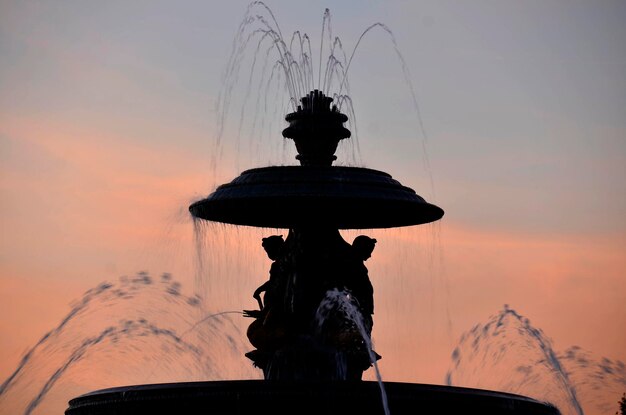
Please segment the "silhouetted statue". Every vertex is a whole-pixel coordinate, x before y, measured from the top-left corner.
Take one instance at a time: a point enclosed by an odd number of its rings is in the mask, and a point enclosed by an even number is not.
[[[330,311],[321,330],[325,343],[344,355],[347,363],[346,367],[345,378],[351,380],[359,380],[362,376],[362,372],[371,366],[370,356],[364,334],[371,338],[371,333],[373,324],[372,315],[374,311],[373,290],[364,261],[370,258],[376,243],[375,239],[362,235],[355,238],[352,244],[348,245],[341,258],[337,258],[336,267],[333,273],[327,277],[326,287],[328,291],[336,289],[346,293],[352,305],[358,309],[365,333],[361,332],[353,316],[338,304],[336,309]],[[382,358],[378,354],[372,351],[376,360]]]
[[[270,279],[256,289],[253,296],[257,301],[259,305],[259,309],[263,311],[281,301],[284,296],[284,284],[285,276],[281,264],[277,261],[283,252],[285,242],[282,235],[275,235],[262,239],[262,245],[268,256],[273,262],[270,269]],[[264,301],[261,301],[260,293],[265,292]]]
[[[377,240],[364,235],[361,235],[356,237],[342,261],[338,264],[339,270],[336,279],[328,284],[327,289],[336,289],[348,291],[363,317],[366,328],[370,333],[372,326],[372,320],[371,316],[374,312],[373,288],[368,275],[368,270],[364,263],[371,255],[375,247]]]
[[[373,288],[368,275],[368,271],[363,262],[370,258],[377,240],[364,235],[361,235],[356,237],[352,244],[352,249],[357,261],[353,275],[353,280],[349,282],[349,286],[347,287],[358,301],[362,313],[365,319],[374,313]]]
[[[281,346],[287,333],[285,311],[286,283],[288,276],[285,270],[284,263],[281,259],[285,254],[285,242],[282,235],[275,235],[262,239],[262,245],[272,262],[269,279],[255,290],[253,296],[259,304],[259,310],[244,310],[244,316],[255,318],[248,328],[247,335],[251,344],[259,349],[245,354],[254,361],[257,366],[264,368],[267,363],[268,356],[274,350]],[[261,300],[261,293],[265,294]]]
[[[327,291],[336,289],[349,292],[361,315],[366,336],[372,335],[373,290],[364,261],[370,258],[377,240],[363,235],[356,237],[352,244],[345,242],[337,230],[323,228],[319,229],[291,230],[286,240],[280,235],[263,238],[262,245],[272,262],[268,280],[256,289],[253,295],[259,306],[259,310],[245,310],[245,316],[255,318],[246,332],[251,343],[256,349],[246,354],[257,366],[263,369],[266,379],[360,379],[363,373],[371,364],[365,341],[353,318],[340,309],[332,313],[324,320],[322,329],[316,317],[316,312],[326,296]],[[335,359],[341,355],[346,366],[344,371],[337,370]]]

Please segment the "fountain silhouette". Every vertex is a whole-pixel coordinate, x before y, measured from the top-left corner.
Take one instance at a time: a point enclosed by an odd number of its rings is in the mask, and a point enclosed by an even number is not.
[[[350,336],[350,321],[336,321],[332,323],[334,334],[320,335],[314,331],[315,312],[328,290],[345,289],[355,297],[368,328],[367,335],[371,334],[373,306],[373,291],[364,262],[371,255],[376,241],[361,235],[350,245],[340,236],[338,229],[387,228],[422,224],[440,219],[444,212],[438,207],[428,203],[411,189],[403,186],[386,173],[370,169],[332,166],[339,141],[350,137],[350,132],[342,124],[348,120],[321,91],[315,90],[302,98],[296,112],[286,115],[289,126],[283,132],[283,136],[294,140],[301,166],[273,166],[245,171],[230,183],[221,186],[210,196],[191,205],[190,210],[194,217],[230,224],[290,229],[285,241],[278,237],[272,245],[268,237],[264,242],[264,247],[273,263],[266,288],[265,303],[260,302],[260,310],[248,311],[248,315],[256,319],[247,332],[251,342],[257,349],[247,355],[264,371],[265,379],[336,379],[336,353],[343,354],[347,362],[346,379],[360,379],[362,372],[372,364],[357,330]]]
[[[429,203],[386,173],[366,168],[332,166],[338,142],[351,136],[343,124],[347,119],[320,90],[314,90],[300,100],[303,104],[285,118],[291,124],[283,132],[284,137],[294,140],[301,166],[272,166],[245,171],[231,182],[221,186],[208,197],[192,204],[189,209],[194,217],[210,221],[239,225],[289,229],[287,238],[277,235],[264,238],[262,244],[271,260],[270,280],[254,292],[260,309],[245,311],[246,316],[254,318],[248,330],[248,337],[255,349],[245,355],[264,372],[264,381],[207,382],[126,387],[94,392],[70,401],[68,415],[96,413],[197,413],[209,409],[214,413],[303,413],[378,412],[411,413],[418,409],[435,409],[452,412],[468,408],[487,413],[558,413],[554,407],[523,397],[494,392],[437,386],[389,383],[383,388],[379,378],[383,399],[375,397],[376,383],[360,381],[363,372],[380,358],[372,349],[370,340],[374,307],[373,291],[364,262],[371,256],[377,240],[361,235],[350,244],[340,236],[339,229],[385,228],[417,225],[438,220],[443,216],[443,209]]]
[[[372,349],[371,334],[373,324],[374,294],[364,262],[371,256],[377,241],[364,235],[358,236],[349,244],[338,230],[392,228],[420,225],[440,220],[445,212],[384,172],[360,167],[333,166],[340,141],[351,138],[351,131],[343,125],[350,119],[340,108],[346,103],[349,115],[354,113],[347,91],[347,73],[352,59],[337,60],[332,51],[322,79],[321,58],[315,90],[309,38],[299,36],[300,56],[296,58],[283,39],[277,24],[273,26],[260,15],[250,14],[238,31],[241,36],[250,22],[261,21],[262,27],[255,32],[271,40],[271,48],[277,48],[293,112],[284,118],[290,125],[282,131],[284,137],[294,141],[300,166],[272,166],[246,170],[229,183],[221,185],[209,196],[192,204],[188,209],[196,219],[235,225],[288,230],[287,236],[275,235],[263,238],[262,245],[272,262],[269,280],[253,293],[260,309],[243,311],[252,321],[246,335],[255,349],[245,354],[263,372],[264,380],[222,381],[130,386],[96,391],[71,400],[66,414],[194,413],[237,414],[260,413],[411,413],[421,410],[451,412],[468,411],[495,414],[558,413],[556,408],[529,398],[503,393],[445,386],[392,383],[361,381],[362,373],[382,358]],[[240,61],[242,47],[235,47],[228,65],[227,75],[235,71]],[[324,13],[321,51],[330,14]],[[251,7],[264,7],[274,21],[273,13],[261,2],[252,2]],[[221,99],[225,111],[230,99],[228,90]],[[339,78],[332,96],[327,96],[337,73]],[[341,43],[336,40],[330,49],[341,48]],[[377,26],[387,30],[384,25],[374,24],[366,32]],[[253,37],[244,37],[243,46]],[[380,388],[382,400],[375,391]]]

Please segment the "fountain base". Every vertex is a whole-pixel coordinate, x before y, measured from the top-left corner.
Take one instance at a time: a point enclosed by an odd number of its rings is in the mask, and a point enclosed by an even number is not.
[[[236,415],[253,414],[270,414],[274,415],[289,414],[384,414],[379,386],[376,382],[351,382],[345,381],[333,382],[240,380],[236,381],[224,381],[143,385],[106,389],[92,392],[71,400],[65,415],[185,414]],[[495,415],[532,414],[558,415],[559,411],[554,407],[523,396],[490,391],[446,386],[385,382],[390,412],[395,415],[412,414],[430,412],[440,414],[474,413]]]

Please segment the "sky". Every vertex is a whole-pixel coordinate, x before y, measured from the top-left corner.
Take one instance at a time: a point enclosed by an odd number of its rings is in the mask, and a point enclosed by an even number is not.
[[[543,330],[559,351],[575,344],[598,355],[626,361],[626,46],[626,3],[619,1],[371,1],[327,2],[267,1],[285,34],[300,30],[319,40],[324,7],[330,8],[333,32],[350,52],[365,28],[378,21],[390,28],[405,63],[405,72],[388,33],[373,29],[363,40],[350,66],[350,91],[357,120],[359,148],[356,164],[386,171],[447,212],[435,228],[374,232],[380,244],[368,263],[378,305],[374,335],[385,379],[441,384],[450,363],[450,355],[461,334],[509,304]],[[9,376],[27,349],[67,314],[71,304],[92,286],[140,271],[170,272],[190,291],[197,290],[194,229],[186,207],[244,169],[271,163],[296,163],[282,146],[280,111],[264,111],[265,129],[249,127],[253,111],[247,107],[247,124],[237,124],[243,113],[234,103],[225,123],[223,153],[216,154],[215,140],[219,124],[215,105],[225,84],[224,72],[235,35],[248,1],[23,2],[0,0],[0,314],[0,377]],[[243,268],[225,259],[234,248],[259,276],[232,278],[223,292],[240,291],[225,307],[240,309],[253,306],[251,294],[270,266],[256,240],[276,231],[264,230],[241,239],[221,229],[223,244],[212,242],[213,255],[226,261],[210,271],[234,274]],[[411,86],[416,94],[423,130],[412,101]],[[264,137],[247,137],[245,128]],[[260,141],[274,150],[258,150]]]

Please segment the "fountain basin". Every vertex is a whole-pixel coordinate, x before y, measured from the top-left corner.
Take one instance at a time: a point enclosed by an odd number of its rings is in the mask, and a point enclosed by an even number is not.
[[[388,174],[380,171],[365,168],[330,166],[273,166],[245,171],[231,182],[220,186],[210,196],[191,205],[189,209],[193,216],[211,221],[248,226],[289,229],[322,225],[337,229],[364,229],[397,227],[423,224],[439,220],[444,214],[442,209],[427,202],[412,189],[402,185]]]
[[[185,414],[223,415],[266,414],[279,415],[286,414],[358,414],[363,415],[384,413],[379,386],[376,382],[361,381],[357,382],[338,381],[334,382],[240,380],[236,381],[221,381],[143,385],[113,388],[91,392],[71,400],[65,415]],[[419,414],[450,414],[469,413],[495,415],[514,414],[533,414],[558,415],[559,411],[553,406],[525,397],[506,393],[457,387],[389,382],[384,382],[392,415]]]

